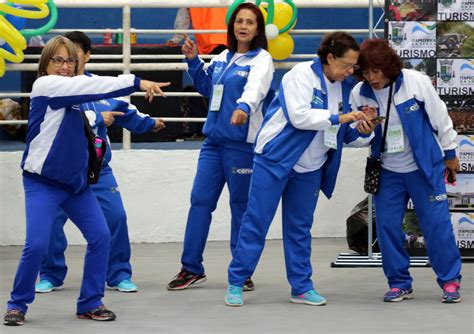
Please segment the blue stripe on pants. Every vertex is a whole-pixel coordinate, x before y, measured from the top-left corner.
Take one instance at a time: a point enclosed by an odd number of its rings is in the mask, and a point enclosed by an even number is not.
[[[131,253],[126,214],[116,180],[110,167],[108,165],[102,169],[98,183],[90,186],[98,200],[104,214],[111,236],[110,252],[107,270],[107,282],[109,286],[116,286],[123,280],[132,278],[132,271],[130,261]],[[64,231],[64,225],[67,220],[67,216],[61,209],[52,226],[51,236],[49,245],[48,254],[40,269],[40,277],[49,281],[56,286],[62,285],[67,272],[67,268],[65,260],[64,253],[67,247],[67,240]]]
[[[101,209],[92,191],[89,187],[80,193],[73,195],[59,188],[24,176],[23,181],[25,192],[26,224],[26,241],[15,278],[10,300],[8,304],[8,309],[19,309],[26,313],[28,304],[34,300],[35,292],[35,281],[42,262],[47,253],[51,231],[52,224],[60,206],[64,210],[77,226],[88,242],[84,265],[84,274],[80,294],[77,305],[77,312],[83,313],[102,305],[101,299],[104,294],[106,270],[110,240],[110,235]]]
[[[382,169],[379,192],[375,196],[375,202],[377,222],[377,234],[382,254],[383,268],[390,287],[406,289],[411,287],[412,281],[409,271],[409,256],[404,248],[405,235],[402,229],[402,222],[408,200],[412,198],[419,224],[424,236],[428,256],[440,286],[447,282],[460,279],[461,261],[459,250],[456,245],[450,215],[443,175],[443,168],[438,168],[439,177],[436,191],[430,186],[423,175],[418,171],[407,173],[397,173]]]
[[[278,179],[260,164],[255,164],[251,184],[248,206],[243,218],[237,246],[228,269],[229,284],[236,285],[242,287],[246,279],[251,276],[254,272],[264,248],[266,235],[276,212],[280,198],[282,198],[283,232],[287,273],[288,280],[292,288],[292,294],[300,294],[314,288],[310,278],[312,273],[310,258],[311,252],[311,228],[321,182],[321,171],[306,173],[297,173],[293,170],[287,178]]]
[[[203,254],[209,231],[212,218],[212,212],[216,209],[217,203],[223,188],[226,182],[229,190],[231,216],[231,253],[233,253],[237,240],[242,215],[246,209],[253,157],[253,153],[234,149],[220,145],[213,144],[206,140],[201,149],[196,173],[191,194],[191,207],[189,211],[185,234],[183,250],[181,260],[183,267],[195,274],[204,274],[203,259]]]

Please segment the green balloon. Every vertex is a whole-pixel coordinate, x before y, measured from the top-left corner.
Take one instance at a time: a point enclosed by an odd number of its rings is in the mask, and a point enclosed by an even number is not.
[[[50,20],[43,26],[39,28],[35,29],[21,30],[20,33],[26,38],[45,34],[51,29],[54,27],[57,22],[58,16],[58,12],[53,0],[48,0],[48,6],[50,10]]]

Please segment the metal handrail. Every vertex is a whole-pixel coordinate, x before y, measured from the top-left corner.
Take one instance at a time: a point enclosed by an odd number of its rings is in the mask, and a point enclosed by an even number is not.
[[[131,28],[130,32],[140,34],[184,34],[182,33],[191,34],[219,34],[226,33],[226,30],[218,29],[213,30],[193,29],[141,29]],[[288,32],[291,35],[306,35],[323,34],[334,31],[334,29],[294,29]],[[123,33],[124,29],[119,28],[115,29],[106,28],[104,29],[81,29],[81,31],[87,34],[119,33]],[[348,33],[353,34],[368,34],[370,29],[340,29]],[[70,31],[70,29],[52,29],[46,34],[64,34]],[[383,29],[378,29],[377,32],[383,32]]]
[[[125,5],[133,8],[163,8],[202,7],[228,7],[234,0],[172,0],[168,1],[144,0],[134,0],[136,1],[124,0],[55,0],[55,6],[62,8],[123,8]],[[293,0],[294,4],[299,8],[369,8],[369,0]],[[378,7],[383,7],[382,2],[378,1],[376,5]]]
[[[100,34],[106,32],[123,34],[123,54],[111,56],[107,59],[123,59],[122,63],[115,63],[88,64],[87,69],[92,71],[97,70],[106,70],[121,71],[128,74],[133,71],[166,70],[187,70],[187,65],[183,63],[149,64],[132,64],[131,59],[183,59],[182,55],[172,55],[168,58],[155,55],[131,55],[130,33],[148,34],[203,33],[225,33],[225,30],[200,30],[184,29],[180,30],[168,29],[137,29],[131,28],[131,8],[165,8],[198,7],[228,7],[233,0],[174,0],[170,1],[140,0],[131,1],[127,0],[55,0],[55,6],[62,8],[122,8],[123,14],[122,29],[82,29],[83,33]],[[373,8],[373,0],[294,0],[295,5],[299,8]],[[10,71],[37,71],[38,64],[7,64],[6,68]],[[295,29],[290,32],[295,35],[316,34],[322,34],[334,31],[334,29]],[[123,149],[131,149],[131,139],[130,132],[124,129],[123,144]],[[372,34],[373,29],[370,24],[368,29],[348,29],[344,31],[354,34]],[[296,65],[296,62],[275,62],[275,69],[289,69]],[[169,122],[194,122],[193,118],[161,118]],[[14,97],[29,96],[29,93],[18,93],[0,92],[0,96]],[[191,93],[169,92],[166,96],[199,96],[199,93]],[[299,55],[291,55],[290,59],[306,59],[315,57],[311,54]],[[0,124],[27,124],[27,121],[0,121]],[[71,30],[67,29],[53,29],[50,33],[64,33]],[[378,0],[375,7],[383,7],[383,2]],[[203,122],[206,118],[199,118],[195,122]],[[98,54],[91,58],[102,59]],[[31,59],[36,59],[32,56],[27,57]],[[205,59],[212,56],[203,56]],[[139,96],[144,94],[135,93]]]
[[[182,122],[193,122],[197,123],[206,121],[206,118],[198,118],[166,117],[150,117],[153,119],[159,119],[165,122],[173,122],[177,123]],[[0,125],[24,125],[28,124],[28,120],[0,120]]]

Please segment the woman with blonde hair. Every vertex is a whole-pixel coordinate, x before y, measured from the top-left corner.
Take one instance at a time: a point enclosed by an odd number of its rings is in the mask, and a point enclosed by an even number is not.
[[[104,306],[101,300],[104,294],[110,239],[110,234],[100,206],[88,183],[88,172],[89,150],[84,117],[80,103],[127,95],[139,90],[146,91],[150,101],[155,93],[163,95],[160,87],[169,85],[143,80],[132,75],[122,75],[118,77],[76,76],[78,69],[78,60],[75,45],[64,36],[57,36],[49,41],[44,48],[39,63],[38,78],[32,87],[26,147],[21,164],[25,197],[26,221],[26,239],[4,320],[5,325],[16,326],[24,324],[27,305],[33,302],[35,294],[35,281],[48,249],[51,227],[59,209],[63,209],[80,230],[88,243],[84,266],[84,274],[80,294],[77,305],[77,318],[104,321],[115,320],[115,314]]]

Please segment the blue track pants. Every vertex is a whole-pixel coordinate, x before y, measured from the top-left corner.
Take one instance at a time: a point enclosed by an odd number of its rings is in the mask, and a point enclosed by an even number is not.
[[[286,178],[278,179],[260,164],[254,164],[248,204],[247,209],[243,217],[237,247],[234,252],[233,257],[228,269],[229,284],[242,287],[248,277],[252,276],[265,246],[265,239],[281,198],[282,206],[283,239],[287,277],[292,289],[290,293],[294,295],[304,293],[314,288],[311,278],[312,274],[312,268],[310,259],[311,253],[311,229],[321,183],[321,170],[307,173],[297,173],[293,170]]]
[[[191,207],[189,211],[185,234],[183,250],[181,260],[183,268],[195,274],[204,274],[203,259],[203,254],[209,231],[212,218],[212,213],[216,208],[218,200],[225,184],[227,183],[230,198],[231,224],[230,248],[232,254],[236,246],[242,216],[247,206],[248,192],[252,170],[253,153],[230,148],[215,144],[206,139],[201,149],[196,173],[191,194]]]
[[[109,253],[110,235],[104,216],[97,200],[89,186],[81,193],[73,195],[62,189],[32,178],[23,177],[23,181],[25,193],[26,223],[26,241],[14,281],[14,285],[8,305],[8,309],[19,309],[23,312],[27,312],[27,305],[33,302],[35,295],[35,282],[41,265],[47,253],[52,225],[59,209],[62,208],[80,230],[88,242],[84,265],[84,271],[80,294],[77,305],[77,312],[84,313],[102,305],[101,299],[104,293],[106,274],[106,267]]]
[[[107,282],[109,286],[116,286],[123,280],[132,278],[132,270],[130,262],[131,253],[126,214],[116,180],[110,167],[107,166],[102,169],[98,183],[90,186],[98,200],[104,214],[111,236],[110,250],[107,271]],[[60,210],[52,226],[48,254],[40,269],[40,278],[50,281],[53,285],[58,286],[63,284],[67,271],[64,253],[67,247],[67,240],[64,231],[64,225],[67,220],[67,216],[62,209]]]
[[[428,256],[440,286],[445,283],[460,279],[461,263],[460,252],[456,245],[451,221],[442,171],[440,167],[437,189],[432,188],[420,171],[416,171],[408,173],[397,173],[382,169],[381,174],[379,191],[375,196],[377,235],[382,254],[383,269],[388,281],[389,288],[411,289],[412,279],[409,272],[409,256],[404,248],[405,235],[402,229],[402,222],[409,198],[413,201],[419,224],[424,236]]]

